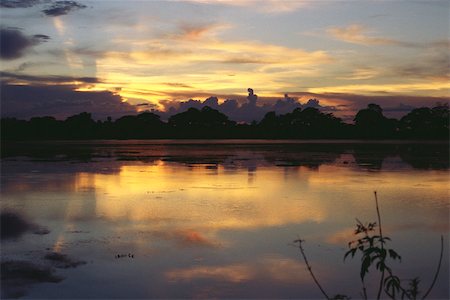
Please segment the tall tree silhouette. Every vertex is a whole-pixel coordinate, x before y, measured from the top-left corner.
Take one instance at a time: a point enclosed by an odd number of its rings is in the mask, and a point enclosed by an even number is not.
[[[387,138],[394,137],[397,130],[398,122],[394,119],[389,119],[384,116],[382,109],[379,105],[375,104],[369,104],[367,108],[359,111],[358,112],[355,117],[354,120],[358,137],[365,138]]]
[[[217,110],[213,109],[208,106],[206,106],[199,110],[195,108],[190,108],[186,111],[175,115],[169,118],[168,124],[174,129],[175,136],[198,137],[225,137],[229,136],[229,129],[236,124],[234,121],[230,121],[226,115],[221,113]]]

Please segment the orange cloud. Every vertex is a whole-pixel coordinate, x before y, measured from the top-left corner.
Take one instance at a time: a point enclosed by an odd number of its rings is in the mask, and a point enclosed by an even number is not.
[[[287,13],[292,12],[300,8],[312,5],[311,1],[301,0],[292,1],[278,0],[186,0],[189,2],[193,2],[202,4],[225,5],[233,6],[237,7],[250,8],[255,10],[259,12],[272,14],[283,13]]]
[[[326,242],[332,244],[343,246],[348,244],[351,241],[355,240],[354,228],[353,227],[351,228],[346,228],[334,233],[335,234],[330,235],[326,238]]]
[[[213,23],[203,24],[199,24],[183,23],[179,25],[176,32],[163,35],[162,38],[166,38],[175,40],[179,40],[196,41],[202,38],[208,37],[211,38],[215,36],[220,32],[231,27],[231,25],[227,24]]]
[[[278,257],[261,259],[251,263],[244,263],[228,265],[210,266],[197,266],[189,268],[179,269],[174,269],[166,272],[165,277],[171,281],[191,281],[199,279],[207,279],[225,281],[235,283],[247,282],[263,278],[269,278],[271,281],[285,283],[300,283],[306,280],[310,280],[304,265],[301,261],[288,258]]]
[[[208,247],[218,247],[219,243],[210,238],[206,237],[205,235],[198,231],[191,229],[182,229],[169,232],[171,231],[161,231],[153,232],[153,235],[160,237],[164,239],[171,240],[175,241],[177,244],[183,247],[191,247],[195,246]]]
[[[381,73],[380,71],[373,68],[356,68],[350,74],[346,76],[340,77],[340,79],[349,80],[365,80],[370,79],[376,77]]]
[[[195,267],[184,269],[177,269],[169,271],[165,273],[165,277],[170,281],[189,281],[202,278],[226,281],[230,282],[235,283],[243,282],[252,280],[256,275],[255,270],[249,266],[244,264],[233,264],[235,265],[221,266],[203,266]]]
[[[383,45],[406,46],[417,46],[417,44],[406,42],[396,40],[387,38],[371,36],[369,30],[365,26],[358,24],[352,24],[346,27],[331,27],[327,29],[327,33],[334,38],[345,42],[363,45]]]

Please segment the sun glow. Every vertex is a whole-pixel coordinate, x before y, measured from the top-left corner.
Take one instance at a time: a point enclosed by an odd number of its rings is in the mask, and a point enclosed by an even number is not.
[[[272,94],[276,91],[291,89],[296,85],[291,82],[278,80],[278,76],[293,72],[297,72],[303,68],[332,63],[331,57],[324,51],[317,51],[309,52],[299,49],[263,44],[256,42],[225,42],[215,39],[203,39],[194,41],[178,40],[170,47],[160,40],[150,40],[145,43],[141,41],[137,47],[143,50],[136,49],[128,53],[112,51],[97,60],[97,75],[103,81],[87,89],[107,89],[111,90],[116,87],[120,87],[120,95],[126,99],[138,101],[147,101],[157,104],[161,100],[173,99],[174,95],[178,93],[197,93],[214,95],[218,93],[227,94],[233,94],[241,92],[244,86],[259,86],[261,92]],[[274,67],[272,71],[265,72],[269,66]],[[115,41],[120,44],[126,41]],[[171,81],[177,84],[170,85]],[[153,45],[150,49],[147,45]]]

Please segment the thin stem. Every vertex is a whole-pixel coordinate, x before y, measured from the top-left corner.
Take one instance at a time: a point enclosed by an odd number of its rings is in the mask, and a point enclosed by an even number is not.
[[[367,291],[364,280],[362,278],[361,282],[362,281],[363,292],[364,298],[366,300],[368,299],[367,292]]]
[[[382,228],[381,219],[378,202],[377,193],[378,192],[374,191],[375,200],[376,204],[376,208],[377,212],[379,232],[381,243],[381,249],[383,253],[384,247],[384,242],[382,232]],[[382,289],[383,285],[385,272],[384,271],[384,267],[381,274],[380,282],[379,283],[379,287],[377,295],[377,299],[380,299]],[[384,261],[383,264],[384,266]]]
[[[438,267],[435,274],[431,285],[425,294],[422,298],[423,299],[425,299],[431,291],[437,279],[438,275],[439,274],[442,261],[443,253],[444,244],[443,241],[443,235],[441,235],[441,249],[439,262]]]
[[[305,254],[305,252],[302,246],[302,244],[303,240],[299,239],[295,242],[298,242],[299,244],[299,248],[305,263],[310,274],[316,284],[319,288],[322,293],[325,297],[325,298],[329,300],[330,299],[316,278],[313,272],[312,273],[312,269]]]

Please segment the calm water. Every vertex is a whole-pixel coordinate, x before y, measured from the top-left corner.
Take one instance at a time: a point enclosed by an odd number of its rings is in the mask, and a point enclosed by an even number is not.
[[[449,160],[447,144],[374,143],[370,144],[317,142],[219,141],[214,142],[158,141],[12,143],[2,148],[1,211],[12,223],[2,229],[2,297],[53,298],[320,298],[321,294],[313,282],[292,242],[299,237],[306,240],[304,246],[313,269],[329,294],[346,294],[355,299],[360,297],[359,259],[343,261],[343,256],[351,239],[356,217],[363,221],[376,221],[373,191],[378,192],[385,234],[392,238],[391,246],[402,256],[402,262],[392,264],[396,273],[407,280],[420,275],[423,292],[430,285],[439,257],[441,233],[445,239],[444,259],[440,275],[430,298],[449,298]],[[371,285],[369,276],[369,291],[373,296],[375,287]]]

